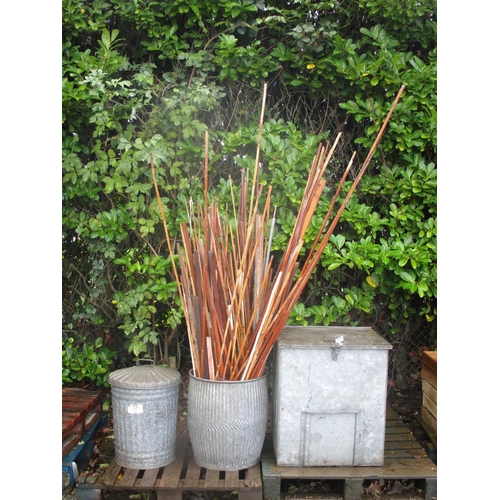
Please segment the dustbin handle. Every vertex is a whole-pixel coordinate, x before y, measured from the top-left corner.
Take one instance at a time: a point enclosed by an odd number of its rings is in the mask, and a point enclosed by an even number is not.
[[[155,363],[154,359],[140,358],[138,358],[137,361],[137,366],[141,365],[140,364],[140,361],[146,361],[150,362],[155,366],[156,366]]]

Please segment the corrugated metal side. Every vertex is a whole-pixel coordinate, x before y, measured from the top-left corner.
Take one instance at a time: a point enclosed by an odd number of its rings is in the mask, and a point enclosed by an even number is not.
[[[188,426],[195,462],[202,467],[218,470],[238,470],[251,467],[259,463],[266,431],[268,411],[267,377],[241,382],[223,382],[201,379],[191,376],[189,384],[188,403]]]

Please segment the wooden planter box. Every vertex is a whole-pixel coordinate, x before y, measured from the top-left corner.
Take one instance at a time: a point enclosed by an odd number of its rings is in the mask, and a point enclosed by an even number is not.
[[[437,447],[437,351],[424,351],[422,357],[422,388],[423,394],[421,412],[421,416],[422,426],[429,436],[435,447]]]

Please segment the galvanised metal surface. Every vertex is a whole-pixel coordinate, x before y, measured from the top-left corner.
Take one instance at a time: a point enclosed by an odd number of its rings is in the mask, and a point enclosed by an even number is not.
[[[277,465],[290,466],[370,466],[383,465],[384,451],[387,384],[388,352],[393,347],[372,329],[363,327],[298,327],[290,326],[284,328],[274,349],[273,414],[272,436]]]
[[[135,469],[147,469],[160,467],[171,463],[175,458],[175,446],[178,400],[178,390],[181,377],[177,371],[171,369],[154,366],[137,366],[130,368],[122,369],[111,373],[108,380],[111,386],[114,425],[115,459],[118,464],[125,467]]]
[[[194,377],[191,372],[188,393],[188,429],[196,464],[207,469],[233,471],[249,468],[259,463],[266,431],[268,414],[268,401],[267,376],[246,381],[213,381]]]

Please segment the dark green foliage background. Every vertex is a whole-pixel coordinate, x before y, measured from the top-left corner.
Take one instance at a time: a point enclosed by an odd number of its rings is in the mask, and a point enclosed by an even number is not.
[[[315,1],[189,0],[152,1],[108,0],[83,1],[63,0],[63,179],[63,350],[92,345],[97,358],[101,349],[116,349],[116,366],[127,363],[132,356],[151,356],[162,362],[171,354],[186,360],[188,352],[180,307],[150,173],[149,154],[153,153],[171,236],[178,237],[178,222],[186,219],[190,203],[201,197],[205,129],[210,133],[210,193],[224,201],[229,200],[229,176],[238,183],[241,167],[253,168],[263,83],[269,83],[261,157],[262,183],[273,185],[273,202],[277,207],[278,232],[273,244],[277,254],[284,249],[317,145],[343,132],[342,142],[327,178],[331,191],[354,150],[360,167],[401,84],[407,88],[370,167],[289,322],[297,324],[324,324],[373,325],[382,335],[411,347],[417,333],[428,343],[435,339],[436,311],[436,148],[436,2],[406,0]],[[319,212],[306,238],[312,238],[323,217]],[[65,384],[79,379],[69,377],[71,367],[67,366]],[[319,209],[327,212],[327,196]],[[82,379],[93,377],[84,371]]]

